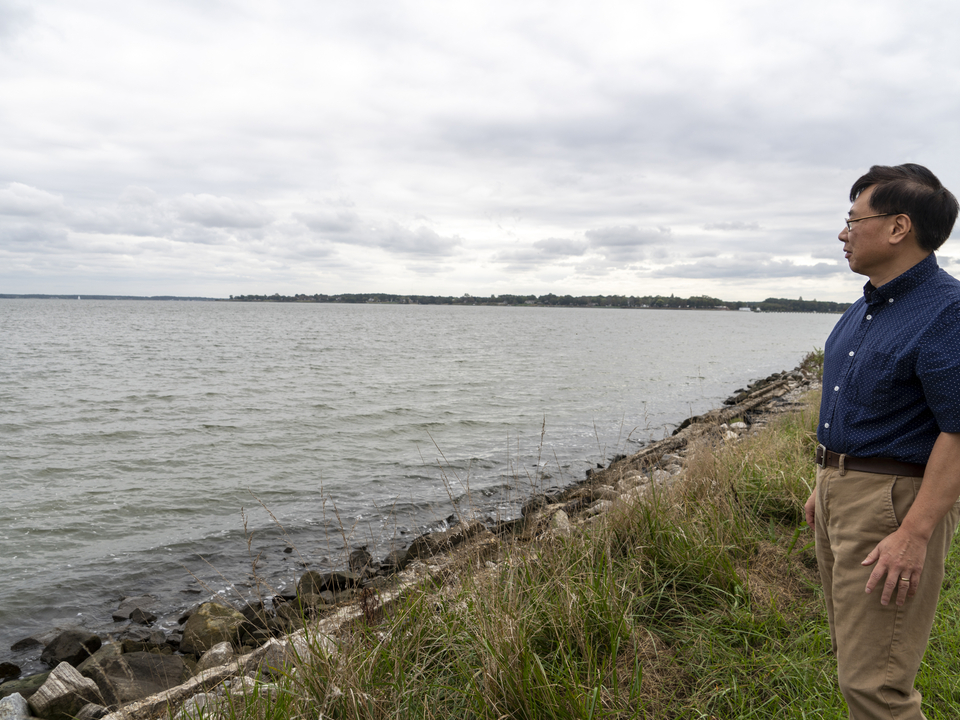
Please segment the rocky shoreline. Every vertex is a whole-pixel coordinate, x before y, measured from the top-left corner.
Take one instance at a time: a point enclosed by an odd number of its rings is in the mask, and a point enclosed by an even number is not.
[[[378,561],[362,548],[352,552],[345,570],[324,573],[308,570],[300,577],[295,593],[262,597],[235,607],[220,599],[197,604],[179,617],[177,630],[167,633],[154,625],[161,610],[150,595],[122,598],[113,616],[115,631],[97,634],[78,627],[54,628],[18,641],[10,650],[33,649],[52,671],[21,677],[19,666],[0,662],[0,718],[83,718],[122,717],[147,717],[169,707],[196,707],[256,681],[269,681],[302,649],[308,625],[313,639],[323,638],[334,647],[339,627],[360,618],[373,619],[408,588],[431,578],[442,580],[466,565],[494,567],[505,546],[528,542],[548,533],[570,533],[578,526],[594,522],[619,502],[634,502],[655,486],[671,482],[682,473],[686,455],[694,440],[733,441],[765,423],[771,415],[794,408],[797,396],[819,382],[812,369],[802,365],[791,371],[771,375],[739,390],[718,409],[685,420],[669,438],[652,443],[633,455],[616,457],[609,465],[588,470],[585,478],[566,487],[527,499],[519,519],[486,525],[478,520],[462,520],[448,530],[423,534],[403,550],[394,550]]]

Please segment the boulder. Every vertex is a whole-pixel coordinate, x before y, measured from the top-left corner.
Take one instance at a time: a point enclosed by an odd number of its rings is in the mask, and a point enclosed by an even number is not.
[[[103,645],[92,655],[77,666],[77,670],[86,677],[90,677],[88,670],[92,667],[99,665],[110,658],[119,657],[123,651],[121,643],[108,643]]]
[[[153,622],[156,618],[152,611],[157,601],[153,596],[147,595],[129,596],[122,599],[118,608],[112,615],[112,619],[117,622],[132,619],[135,611],[139,610],[142,614],[153,617]]]
[[[161,629],[150,629],[139,626],[132,626],[118,638],[123,644],[123,652],[147,651],[160,652],[173,652],[167,641],[167,637]]]
[[[335,592],[349,587],[353,587],[359,584],[360,579],[355,573],[346,571],[338,571],[327,573],[320,573],[316,571],[309,571],[300,578],[297,588],[297,596],[301,597],[308,594],[319,595],[326,590]]]
[[[394,573],[402,571],[410,562],[409,553],[404,549],[400,550],[394,550],[388,553],[381,562],[380,567],[381,571],[387,573]]]
[[[486,529],[480,521],[475,520],[468,522],[463,522],[443,532],[428,533],[416,538],[408,549],[408,553],[411,558],[424,558],[443,553],[461,544]]]
[[[266,629],[268,626],[268,621],[270,617],[270,613],[264,606],[263,601],[256,601],[258,602],[245,604],[240,610],[241,613],[251,625],[261,629]]]
[[[84,669],[84,673],[98,688],[106,704],[115,705],[135,701],[180,685],[191,676],[182,656],[166,655],[144,652],[135,652],[107,658]]]
[[[218,717],[215,710],[222,699],[213,693],[199,693],[187,699],[174,717],[174,720],[194,720],[197,718],[203,718]]]
[[[240,612],[231,607],[212,602],[208,602],[201,605],[197,611],[190,616],[183,630],[183,636],[180,646],[181,652],[200,655],[219,643],[224,642],[238,643],[239,628],[247,621]]]
[[[559,509],[551,517],[549,523],[550,528],[561,534],[570,534],[572,531],[572,526],[565,510]]]
[[[521,514],[523,518],[534,513],[547,505],[547,500],[544,494],[539,494],[532,497],[524,503],[521,509]]]
[[[365,567],[373,564],[373,559],[371,555],[364,547],[354,550],[349,556],[348,563],[350,570],[356,573],[360,573],[363,569]]]
[[[56,666],[65,661],[75,667],[101,647],[102,642],[99,636],[79,628],[72,628],[61,632],[49,643],[41,654],[40,660],[52,667]]]
[[[28,703],[34,714],[47,720],[69,720],[75,717],[83,707],[89,703],[101,704],[103,702],[96,684],[91,680],[83,676],[67,662],[61,662],[49,675],[46,681],[30,698]]]
[[[26,701],[19,693],[15,693],[0,700],[0,720],[28,720],[30,717],[30,711]]]
[[[0,699],[15,694],[20,694],[23,698],[28,698],[34,694],[43,684],[49,676],[50,672],[45,672],[17,680],[6,682],[0,685]]]
[[[298,596],[295,600],[277,605],[276,610],[277,619],[299,626],[302,620],[316,618],[317,611],[334,602],[334,594],[325,590],[322,594],[308,593]]]
[[[104,706],[93,703],[89,703],[83,707],[77,715],[75,720],[99,720],[104,717],[109,713],[108,709]]]
[[[20,667],[12,663],[4,662],[0,664],[0,681],[10,678],[15,678],[19,676],[21,672]]]
[[[136,608],[131,613],[130,618],[131,622],[143,625],[148,625],[154,622],[158,617],[150,611],[144,610],[140,608]]]
[[[222,642],[214,646],[205,652],[198,661],[195,671],[198,674],[210,668],[223,666],[228,664],[234,659],[235,655],[232,645],[228,642]]]
[[[55,627],[42,632],[29,636],[18,641],[13,644],[10,649],[15,652],[38,646],[46,646],[65,630],[75,626],[68,627]]]

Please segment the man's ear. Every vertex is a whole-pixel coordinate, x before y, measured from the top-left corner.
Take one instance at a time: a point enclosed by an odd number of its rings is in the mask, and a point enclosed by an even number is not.
[[[913,239],[914,235],[912,221],[908,215],[902,213],[895,216],[893,225],[888,240],[891,244],[899,244],[908,237]]]

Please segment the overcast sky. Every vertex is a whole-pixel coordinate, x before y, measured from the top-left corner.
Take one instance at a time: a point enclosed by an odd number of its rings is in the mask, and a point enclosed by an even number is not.
[[[429,294],[708,294],[735,301],[782,297],[852,300],[865,280],[847,270],[838,239],[852,182],[872,164],[925,163],[960,195],[960,3],[945,0],[777,3],[738,0],[541,2],[528,0],[343,2],[192,0],[0,0],[0,292],[201,295],[378,292]],[[947,269],[960,272],[960,240],[950,240],[938,257]]]

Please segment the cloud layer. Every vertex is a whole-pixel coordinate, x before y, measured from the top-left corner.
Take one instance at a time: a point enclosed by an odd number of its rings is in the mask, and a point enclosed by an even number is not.
[[[790,6],[735,0],[723,3],[438,3],[139,3],[6,0],[0,11],[0,292],[58,292],[208,295],[315,292],[710,294],[729,299],[760,299],[772,295],[844,300],[855,296],[863,280],[847,271],[837,239],[851,182],[872,163],[922,162],[960,191],[953,88],[960,72],[952,35],[960,9],[945,1],[917,4],[821,2]]]

